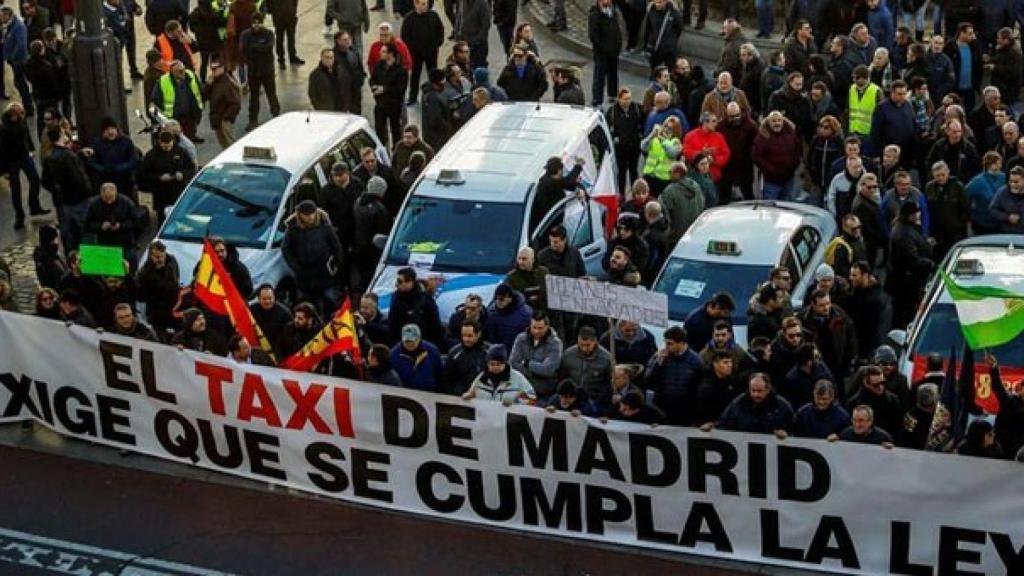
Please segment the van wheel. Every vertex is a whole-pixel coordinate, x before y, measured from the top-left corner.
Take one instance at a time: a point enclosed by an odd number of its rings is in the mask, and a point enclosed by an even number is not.
[[[275,291],[276,292],[277,300],[290,309],[298,302],[298,292],[293,279],[289,278],[285,278],[279,283]]]

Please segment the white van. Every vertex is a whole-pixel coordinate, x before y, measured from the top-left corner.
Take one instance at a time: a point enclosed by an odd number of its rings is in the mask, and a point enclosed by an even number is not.
[[[568,197],[557,204],[532,231],[527,228],[537,185],[547,159],[560,156],[568,169],[576,156],[584,158],[584,189],[616,192],[616,166],[607,124],[600,111],[585,107],[543,103],[494,103],[480,110],[437,154],[414,185],[401,210],[386,245],[370,289],[380,297],[381,310],[389,310],[398,269],[409,265],[417,269],[420,277],[433,278],[439,283],[436,296],[443,322],[470,292],[479,294],[488,303],[501,279],[513,268],[518,248],[529,244],[538,247],[547,243],[547,231],[557,223],[566,226],[570,243],[580,251],[590,275],[603,276],[601,261],[606,249],[605,225],[606,207],[591,198]]]
[[[388,164],[387,153],[365,118],[357,115],[323,112],[292,112],[278,116],[241,138],[207,164],[185,188],[157,235],[179,262],[182,283],[190,282],[192,272],[201,255],[204,238],[214,235],[223,237],[238,248],[240,259],[249,269],[255,287],[268,282],[276,287],[282,300],[288,301],[296,294],[292,273],[279,252],[285,229],[284,221],[293,210],[297,193],[305,197],[316,197],[321,187],[328,183],[331,166],[337,161],[345,161],[353,170],[359,165],[361,148],[368,147],[375,149],[381,163]]]

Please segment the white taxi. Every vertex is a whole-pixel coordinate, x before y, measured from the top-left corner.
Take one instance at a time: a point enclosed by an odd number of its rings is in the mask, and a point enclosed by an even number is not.
[[[219,236],[238,247],[240,260],[249,268],[254,286],[269,282],[276,287],[282,300],[288,301],[296,293],[292,273],[280,252],[287,217],[292,213],[297,197],[315,198],[321,188],[329,182],[330,168],[336,161],[345,161],[353,170],[359,165],[361,148],[374,148],[381,162],[388,164],[387,153],[365,118],[355,115],[324,112],[292,112],[278,116],[241,138],[206,165],[187,186],[169,214],[156,236],[178,260],[182,283],[190,283],[192,272],[201,255],[204,237]]]
[[[785,202],[745,201],[711,209],[701,214],[676,245],[654,283],[654,290],[668,295],[670,323],[681,324],[689,313],[700,306],[717,292],[726,292],[733,296],[738,308],[733,316],[736,341],[746,343],[746,309],[748,300],[759,284],[767,280],[773,268],[780,266],[788,269],[793,280],[792,301],[794,308],[802,305],[802,299],[807,289],[814,281],[814,271],[823,261],[826,247],[837,231],[833,216],[825,210],[805,204]]]

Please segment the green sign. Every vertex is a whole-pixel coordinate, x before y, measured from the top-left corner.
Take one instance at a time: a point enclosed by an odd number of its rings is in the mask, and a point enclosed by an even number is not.
[[[124,259],[123,248],[117,247],[84,244],[79,247],[80,264],[83,275],[108,276],[123,277],[126,273]]]

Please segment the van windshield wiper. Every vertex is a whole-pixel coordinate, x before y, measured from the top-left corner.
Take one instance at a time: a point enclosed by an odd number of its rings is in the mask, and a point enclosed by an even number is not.
[[[242,206],[245,210],[237,212],[237,215],[241,217],[251,217],[263,212],[270,214],[275,213],[272,209],[266,206],[249,201],[235,194],[214,185],[203,182],[195,181],[193,185],[203,190],[228,200]]]

